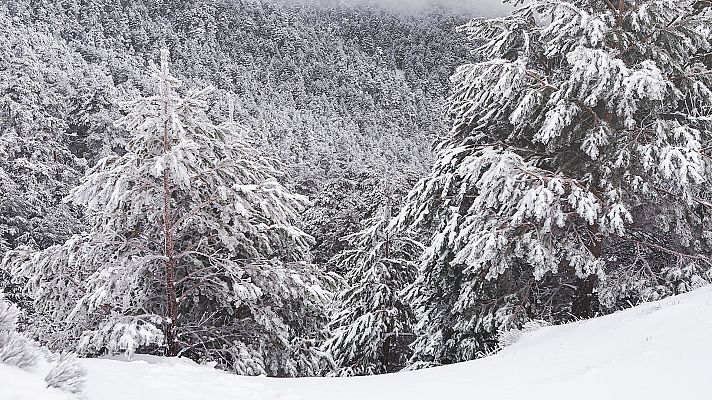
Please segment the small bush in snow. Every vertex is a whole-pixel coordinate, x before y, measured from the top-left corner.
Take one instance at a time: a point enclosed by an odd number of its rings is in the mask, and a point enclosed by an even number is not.
[[[440,366],[441,364],[425,361],[418,361],[413,363],[412,363],[404,368],[402,371],[414,371],[431,368]]]
[[[33,344],[29,339],[14,331],[0,331],[0,363],[3,364],[13,365],[22,368],[27,368],[36,365],[38,356]]]
[[[18,308],[12,304],[4,300],[0,296],[0,331],[13,331],[16,329],[19,313]]]
[[[45,377],[48,387],[52,387],[60,389],[73,394],[82,394],[85,384],[87,372],[81,365],[73,354],[69,353],[62,353],[59,357],[56,364]]]
[[[509,346],[519,341],[524,334],[535,331],[543,327],[552,325],[548,322],[543,320],[533,320],[525,323],[522,328],[518,329],[514,329],[498,332],[498,341],[501,349],[502,348]]]

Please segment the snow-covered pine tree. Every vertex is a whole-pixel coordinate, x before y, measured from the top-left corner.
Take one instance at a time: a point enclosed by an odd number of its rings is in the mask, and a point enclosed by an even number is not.
[[[436,162],[430,175],[417,184],[395,222],[401,226],[428,225],[437,232],[427,250],[414,290],[422,335],[415,344],[415,359],[435,363],[447,363],[470,359],[495,345],[497,331],[519,326],[530,317],[558,321],[581,317],[688,289],[709,280],[709,188],[709,143],[712,132],[712,74],[699,59],[710,52],[712,15],[709,6],[698,8],[695,1],[650,0],[540,1],[523,2],[511,15],[493,20],[475,19],[462,27],[473,41],[485,40],[479,51],[485,61],[461,66],[453,76],[454,91],[449,100],[449,111],[455,123],[449,135],[438,142]]]
[[[64,316],[86,330],[78,344],[83,353],[153,351],[164,351],[170,355],[185,355],[200,361],[214,361],[241,374],[295,375],[320,373],[322,359],[315,336],[326,322],[326,304],[331,298],[324,284],[334,284],[334,279],[307,262],[311,238],[298,228],[300,210],[308,203],[306,198],[288,192],[275,178],[278,174],[273,162],[265,158],[248,144],[244,130],[232,122],[216,125],[206,117],[208,89],[188,92],[183,98],[175,94],[180,82],[168,73],[168,53],[163,50],[161,68],[154,71],[161,93],[126,103],[128,113],[117,123],[132,134],[124,155],[104,157],[88,173],[81,185],[72,190],[67,200],[86,208],[89,231],[62,244],[34,254],[21,251],[9,252],[5,260],[15,276],[27,277],[39,310]],[[69,310],[67,294],[55,293],[71,286],[67,281],[79,285],[73,290],[77,299]]]
[[[345,250],[331,260],[338,270],[346,271],[347,287],[339,294],[334,314],[330,323],[333,335],[324,343],[324,348],[333,358],[338,369],[336,373],[343,376],[387,373],[389,343],[400,334],[413,335],[414,314],[401,292],[404,288],[413,283],[417,270],[416,261],[423,248],[420,243],[406,236],[395,235],[390,230],[385,229],[391,218],[391,205],[389,200],[380,214],[365,221],[365,229],[346,237],[351,249]]]

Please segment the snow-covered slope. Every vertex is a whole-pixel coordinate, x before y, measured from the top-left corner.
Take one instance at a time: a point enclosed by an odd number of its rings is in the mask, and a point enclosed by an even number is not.
[[[0,363],[0,400],[71,400],[76,398],[74,396],[55,388],[48,388],[44,379],[49,369],[47,363],[41,362],[38,366],[28,371]]]
[[[83,360],[89,371],[88,400],[111,400],[151,399],[155,400],[236,399],[330,400],[457,399],[634,399],[702,399],[712,396],[709,367],[712,357],[712,285],[690,293],[643,305],[608,316],[563,326],[547,327],[526,335],[518,342],[493,356],[471,362],[426,370],[371,377],[282,379],[235,376],[182,360],[171,360],[154,357],[141,357],[131,362],[105,359]],[[48,399],[57,397],[38,397],[37,382],[28,380],[27,373],[0,366],[0,399]]]

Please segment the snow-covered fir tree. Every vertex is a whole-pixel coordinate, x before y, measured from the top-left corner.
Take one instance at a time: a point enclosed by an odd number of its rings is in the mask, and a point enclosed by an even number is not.
[[[712,127],[712,74],[701,58],[711,50],[712,10],[696,1],[649,0],[541,1],[521,2],[511,15],[493,20],[475,19],[461,28],[473,41],[484,44],[477,50],[485,61],[461,66],[453,76],[454,91],[449,100],[449,112],[455,122],[449,135],[437,144],[437,160],[430,175],[416,185],[396,221],[399,226],[429,225],[437,231],[426,251],[414,292],[422,335],[415,344],[415,360],[440,364],[470,359],[496,345],[496,332],[520,326],[531,317],[556,322],[585,317],[692,288],[709,280],[710,167],[709,156]]]
[[[416,261],[423,248],[420,243],[408,237],[396,235],[386,227],[390,220],[391,204],[389,200],[380,214],[365,221],[365,229],[346,237],[351,249],[343,251],[331,260],[336,269],[346,271],[347,286],[338,296],[336,308],[330,324],[332,335],[324,344],[324,348],[333,358],[338,368],[337,374],[344,376],[386,373],[390,359],[398,358],[388,354],[391,348],[398,352],[396,339],[400,335],[413,336],[414,314],[401,291],[414,282],[417,270]]]
[[[153,70],[160,93],[126,103],[127,114],[117,123],[132,134],[123,155],[103,157],[66,199],[86,210],[88,231],[58,246],[34,253],[24,249],[8,252],[4,263],[16,277],[26,278],[38,312],[55,321],[69,321],[69,327],[84,331],[78,343],[79,350],[89,354],[145,351],[187,356],[200,361],[214,361],[237,373],[287,376],[320,374],[325,359],[319,349],[321,331],[326,322],[326,306],[331,296],[327,288],[336,280],[308,262],[311,238],[299,229],[299,214],[308,203],[306,198],[290,193],[274,178],[279,174],[271,160],[263,157],[248,144],[246,131],[230,121],[216,126],[207,117],[209,88],[178,95],[180,82],[168,72],[168,51],[161,51],[161,68]]]

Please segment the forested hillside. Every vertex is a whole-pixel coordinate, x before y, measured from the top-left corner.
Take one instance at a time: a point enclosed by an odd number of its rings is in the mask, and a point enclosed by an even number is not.
[[[118,350],[155,352],[162,335],[155,320],[133,316],[137,311],[164,313],[156,303],[126,304],[143,270],[108,283],[98,277],[118,273],[116,262],[130,271],[138,255],[105,244],[140,240],[146,250],[161,242],[161,233],[148,228],[159,221],[161,213],[138,215],[114,203],[102,187],[125,187],[124,201],[140,204],[148,194],[107,178],[122,162],[150,161],[151,151],[133,139],[142,127],[119,122],[129,117],[152,120],[125,102],[158,92],[157,80],[149,73],[163,47],[169,51],[171,76],[183,82],[174,91],[191,100],[190,88],[214,87],[196,110],[176,118],[190,125],[239,137],[231,152],[203,146],[199,152],[240,159],[255,157],[247,170],[256,184],[273,176],[293,194],[308,196],[312,203],[291,199],[286,191],[272,206],[265,206],[273,194],[257,194],[243,206],[267,208],[260,218],[236,227],[190,224],[175,246],[184,252],[207,245],[202,241],[187,245],[198,232],[212,232],[245,243],[221,256],[221,260],[247,258],[259,263],[260,276],[250,272],[230,272],[249,285],[239,284],[243,306],[212,307],[235,294],[201,292],[190,329],[188,343],[218,335],[206,326],[223,326],[219,341],[199,350],[183,346],[180,354],[219,362],[226,368],[245,374],[312,375],[328,370],[317,348],[327,333],[330,294],[312,291],[310,282],[338,283],[322,273],[329,269],[346,275],[346,265],[329,261],[336,253],[360,244],[343,238],[362,229],[362,222],[388,207],[396,211],[400,199],[431,164],[431,144],[445,130],[444,105],[452,72],[468,55],[468,48],[455,29],[467,16],[434,6],[415,16],[371,4],[351,5],[249,1],[12,1],[0,5],[0,17],[5,28],[0,34],[2,102],[0,168],[4,194],[0,202],[0,250],[11,267],[0,269],[0,283],[11,300],[22,305],[31,334],[53,350],[81,347],[86,355]],[[185,199],[185,210],[173,194],[176,210],[192,217],[200,205],[217,201]],[[259,236],[265,223],[288,226],[288,236]],[[107,221],[110,206],[115,216],[128,212],[108,233],[101,224]],[[158,297],[162,290],[160,280],[145,282]],[[288,263],[307,261],[311,272]],[[294,239],[301,229],[314,238]],[[286,308],[283,300],[295,296],[293,308]],[[213,254],[210,263],[229,268]],[[214,183],[218,190],[227,183],[223,177]],[[208,119],[196,123],[194,111]],[[236,312],[240,318],[225,332]],[[87,298],[93,289],[101,299]],[[103,314],[121,314],[107,321]],[[202,179],[202,172],[188,179]],[[276,295],[268,300],[261,293]]]
[[[49,350],[43,357],[56,365],[47,382],[79,392],[84,373],[67,351],[91,358],[107,354],[180,356],[240,374],[286,377],[371,375],[451,364],[491,355],[528,329],[591,318],[696,289],[712,282],[712,189],[712,4],[708,1],[636,0],[537,0],[508,2],[508,15],[495,18],[474,17],[463,10],[429,5],[414,12],[368,2],[193,0],[9,0],[0,5],[0,235],[0,362],[19,366],[18,358],[39,358],[35,341]]]
[[[246,1],[11,1],[0,6],[6,29],[2,34],[3,131],[14,130],[21,137],[1,149],[59,171],[30,183],[4,199],[8,212],[3,214],[3,248],[29,242],[42,247],[56,243],[77,227],[66,222],[71,210],[54,207],[85,168],[102,155],[119,148],[126,134],[111,123],[120,114],[116,104],[149,85],[141,72],[157,55],[161,45],[171,49],[174,72],[188,85],[213,85],[217,90],[211,97],[210,117],[219,122],[229,118],[249,128],[256,145],[284,165],[283,182],[316,202],[306,215],[307,230],[317,238],[315,255],[322,263],[343,246],[340,237],[357,229],[361,219],[374,211],[385,192],[404,193],[416,177],[429,167],[431,142],[443,130],[442,107],[448,91],[448,77],[467,55],[467,48],[453,29],[466,18],[437,7],[420,16],[406,16],[368,4],[354,7]],[[48,147],[37,145],[42,140],[51,140],[53,153],[46,154]],[[46,228],[27,229],[38,225],[52,225]]]

